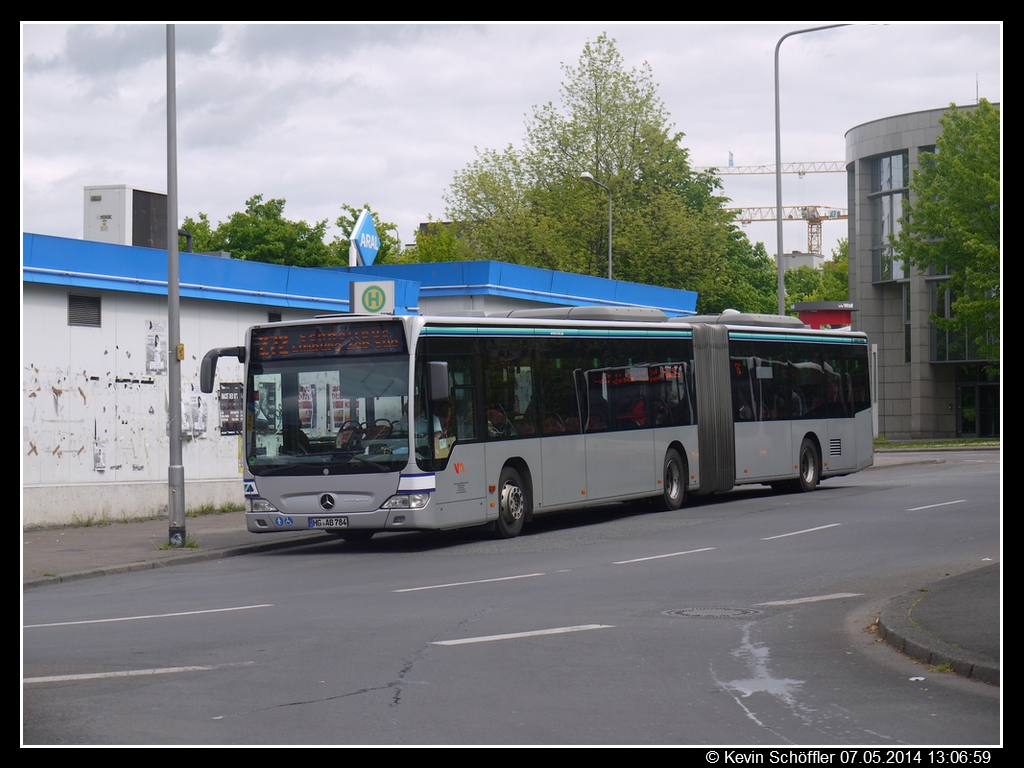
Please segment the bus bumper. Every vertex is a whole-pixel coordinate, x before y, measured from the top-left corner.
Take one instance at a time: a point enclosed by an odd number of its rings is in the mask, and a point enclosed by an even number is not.
[[[380,508],[372,511],[341,514],[287,514],[277,510],[269,511],[250,511],[246,513],[246,524],[248,531],[255,533],[268,533],[292,531],[319,531],[341,533],[352,530],[381,532],[386,531],[435,529],[440,526],[432,494],[423,494],[424,498],[421,507]]]

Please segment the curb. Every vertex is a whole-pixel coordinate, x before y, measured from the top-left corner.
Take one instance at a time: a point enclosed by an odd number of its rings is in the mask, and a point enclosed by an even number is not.
[[[934,666],[949,666],[953,671],[962,676],[1000,686],[1000,662],[984,654],[964,649],[941,639],[917,624],[912,617],[914,609],[929,596],[965,580],[977,577],[980,573],[999,568],[999,562],[981,569],[934,583],[925,588],[895,598],[882,610],[877,623],[879,636],[897,650]]]

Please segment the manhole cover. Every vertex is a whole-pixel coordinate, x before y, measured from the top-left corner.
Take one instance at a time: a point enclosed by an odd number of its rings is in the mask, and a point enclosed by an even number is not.
[[[675,609],[664,612],[664,615],[676,617],[695,618],[738,618],[747,617],[760,614],[760,610],[724,607],[694,607],[690,608]]]

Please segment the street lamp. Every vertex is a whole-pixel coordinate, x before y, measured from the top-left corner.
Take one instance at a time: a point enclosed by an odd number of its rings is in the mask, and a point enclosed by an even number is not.
[[[611,280],[613,276],[612,261],[612,194],[610,188],[595,179],[591,173],[585,172],[580,174],[580,179],[594,184],[606,190],[608,194],[608,279]]]
[[[775,103],[775,151],[777,254],[777,269],[778,315],[785,315],[785,294],[783,256],[784,249],[783,240],[781,161],[779,74],[779,50],[783,41],[789,37],[801,34],[840,27],[849,26],[849,24],[833,24],[792,31],[782,36],[775,47],[774,68]]]

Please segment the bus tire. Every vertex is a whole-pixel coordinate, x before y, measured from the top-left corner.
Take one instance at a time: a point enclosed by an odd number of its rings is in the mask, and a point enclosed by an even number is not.
[[[669,449],[666,454],[663,473],[663,495],[662,504],[666,510],[677,510],[683,506],[685,499],[687,482],[686,467],[678,451],[674,449]]]
[[[799,460],[799,477],[795,484],[795,489],[804,492],[814,491],[820,480],[820,461],[817,448],[812,440],[805,438],[801,446]]]
[[[498,538],[506,539],[518,536],[529,513],[530,498],[528,489],[523,482],[518,472],[512,466],[505,466],[502,471],[499,482],[499,512],[495,528],[495,532]]]

